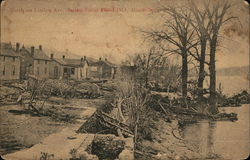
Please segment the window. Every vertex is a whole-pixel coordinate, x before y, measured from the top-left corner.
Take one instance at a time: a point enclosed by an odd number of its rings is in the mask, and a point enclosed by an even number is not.
[[[15,57],[13,57],[13,62],[15,62]]]
[[[64,68],[64,73],[67,73],[67,68]]]
[[[39,67],[37,67],[37,75],[39,75]]]
[[[37,63],[40,64],[40,62],[41,61],[37,60]]]
[[[46,67],[44,71],[45,73],[46,75],[47,73],[47,69]]]
[[[3,75],[5,75],[5,67],[4,65],[3,71]]]
[[[71,74],[75,74],[75,68],[71,68]]]
[[[3,61],[5,61],[5,56],[3,56]]]
[[[45,61],[45,64],[47,64],[47,61]]]
[[[13,75],[15,75],[15,66],[13,66]]]

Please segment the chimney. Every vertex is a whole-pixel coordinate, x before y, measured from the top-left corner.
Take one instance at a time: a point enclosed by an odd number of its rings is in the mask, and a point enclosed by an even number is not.
[[[84,56],[84,60],[86,60],[86,56]]]
[[[31,48],[31,56],[34,57],[34,49],[35,49],[33,45]]]
[[[83,60],[85,59],[81,58],[81,62],[85,61]]]
[[[65,59],[65,55],[63,55],[62,58]]]
[[[101,61],[101,57],[100,56],[99,61]]]
[[[105,61],[107,61],[107,58],[105,58]]]
[[[16,52],[19,52],[20,47],[20,43],[16,43]]]
[[[39,50],[42,50],[42,45],[39,45]]]
[[[52,54],[51,53],[50,58],[53,59],[54,54]]]

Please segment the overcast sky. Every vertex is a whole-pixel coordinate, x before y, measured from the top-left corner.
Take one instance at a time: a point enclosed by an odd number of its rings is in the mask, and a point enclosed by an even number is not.
[[[35,45],[36,47],[41,44],[43,48],[61,51],[67,50],[80,56],[89,56],[97,58],[101,56],[107,57],[115,62],[119,62],[126,57],[126,54],[132,54],[144,51],[146,46],[142,43],[141,34],[138,33],[138,28],[150,28],[160,23],[156,14],[152,15],[150,10],[159,6],[159,4],[170,5],[185,2],[181,0],[128,0],[121,1],[117,0],[98,0],[94,1],[86,0],[13,0],[8,0],[2,3],[1,18],[1,41],[14,43],[19,42],[25,45]],[[217,55],[217,67],[243,66],[249,64],[249,6],[244,1],[237,0],[238,4],[229,14],[238,16],[242,26],[236,21],[227,26],[220,34],[224,36],[220,40],[221,47]],[[120,12],[108,12],[103,8],[114,8]],[[79,12],[71,12],[76,10],[77,8]]]

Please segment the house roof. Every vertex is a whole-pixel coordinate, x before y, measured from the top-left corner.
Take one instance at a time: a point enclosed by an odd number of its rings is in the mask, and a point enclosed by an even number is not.
[[[20,57],[20,56],[12,47],[11,43],[1,43],[1,50],[0,55],[8,56],[15,57]]]
[[[39,49],[35,49],[34,52],[34,59],[48,60],[51,60],[43,51]]]
[[[106,60],[100,60],[96,62],[95,62],[93,66],[100,65],[107,65],[111,67],[118,67],[116,65]]]
[[[20,52],[19,50],[20,55],[24,56],[28,56],[31,57],[31,53],[23,46],[20,50]]]
[[[97,60],[93,58],[87,58],[87,60],[90,66],[96,66],[105,64],[112,67],[116,67],[116,65],[106,60]]]
[[[53,58],[53,60],[54,60],[62,65],[66,65],[66,63],[62,60],[64,59],[58,58]]]
[[[80,65],[81,64],[81,60],[79,59],[64,59],[64,62],[68,65]]]
[[[65,59],[67,58],[64,59],[60,58],[62,59],[57,58],[53,59],[62,65],[70,66],[75,67],[81,66],[85,64],[81,62],[81,59]]]
[[[47,61],[51,60],[45,53],[43,50],[38,49],[34,49],[34,57],[32,58],[42,60],[49,60]],[[30,48],[28,50],[31,54],[31,48]]]
[[[98,60],[97,60],[93,58],[87,57],[89,58],[85,58],[87,59],[89,65],[92,66],[97,66],[98,64]]]
[[[116,65],[106,60],[102,62],[104,62],[104,63],[112,67],[118,67]]]
[[[82,65],[81,63],[81,59],[72,59],[64,58],[66,59],[58,58],[54,58],[54,60],[63,65],[76,66]],[[91,66],[95,66],[99,65],[98,61],[93,58],[89,57],[87,57],[86,60],[88,64],[89,65]]]

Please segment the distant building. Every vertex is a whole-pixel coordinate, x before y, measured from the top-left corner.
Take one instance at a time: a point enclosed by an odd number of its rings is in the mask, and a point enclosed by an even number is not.
[[[119,72],[120,76],[125,77],[130,76],[134,77],[135,76],[137,72],[135,71],[137,70],[136,66],[121,65],[119,68],[119,71],[116,72]]]
[[[37,79],[46,79],[50,78],[55,79],[69,79],[82,80],[87,78],[110,79],[115,78],[116,69],[117,67],[106,59],[104,60],[99,59],[98,61],[89,57],[88,60],[85,55],[84,58],[74,59],[65,58],[64,54],[61,59],[54,58],[54,54],[51,54],[49,58],[43,50],[41,44],[37,50],[34,46],[26,49],[23,45],[20,49],[20,43],[16,43],[16,48],[9,43],[1,43],[0,66],[0,80],[22,80],[26,79],[31,76]]]
[[[54,58],[54,54],[51,54],[50,57],[51,60],[49,66],[50,70],[49,68],[49,77],[53,79],[62,79],[63,75],[63,71],[62,67],[63,69],[62,64],[63,66],[64,62],[58,59],[56,59]]]
[[[21,54],[21,62],[20,73],[20,77],[23,81],[23,79],[27,79],[27,78],[29,74],[33,74],[33,57],[29,51],[23,46],[21,47],[23,48],[20,48],[20,44],[18,43],[16,43],[16,51],[20,56]]]
[[[30,53],[33,58],[33,75],[39,79],[45,79],[49,78],[49,64],[51,60],[45,53],[42,49],[42,47],[43,46],[39,45],[39,49],[36,49],[32,46],[30,50]]]
[[[0,81],[17,80],[21,79],[20,78],[20,72],[21,56],[15,51],[11,45],[11,43],[1,43],[0,61]]]
[[[99,61],[88,60],[89,64],[89,71],[90,77],[102,79],[113,79],[115,78],[116,68],[117,68],[116,65],[113,64],[107,60],[108,59],[103,60],[100,58],[99,57]]]
[[[86,59],[86,57],[79,59],[69,59],[64,57],[63,55],[61,59],[53,59],[51,65],[50,64],[52,78],[53,77],[55,78],[59,76],[60,77],[66,79],[71,79],[80,80],[84,79],[88,77],[88,63]]]

